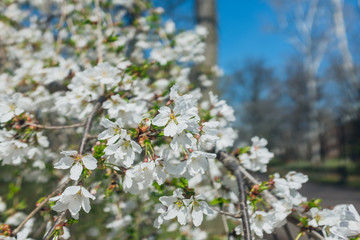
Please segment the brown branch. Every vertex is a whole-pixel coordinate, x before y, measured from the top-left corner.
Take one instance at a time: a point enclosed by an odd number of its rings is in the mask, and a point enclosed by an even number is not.
[[[42,129],[59,129],[72,128],[81,127],[85,125],[85,122],[81,123],[69,125],[55,126],[48,126],[39,124],[31,123],[27,123],[23,126],[31,126]]]
[[[86,142],[89,136],[89,134],[93,120],[95,113],[98,111],[102,104],[104,100],[104,99],[101,98],[95,105],[92,111],[88,117],[85,128],[81,142],[79,149],[79,154],[83,154],[84,149],[85,145]]]
[[[224,211],[214,208],[210,208],[217,212],[223,215],[228,216],[235,218],[241,218],[241,214],[234,214]]]
[[[225,153],[220,151],[217,155],[217,157],[224,165],[229,171],[231,171],[236,178],[238,187],[239,194],[240,208],[242,221],[244,232],[244,239],[247,240],[252,240],[250,225],[248,210],[248,206],[247,205],[245,189],[243,175],[239,168],[239,164],[237,159]]]

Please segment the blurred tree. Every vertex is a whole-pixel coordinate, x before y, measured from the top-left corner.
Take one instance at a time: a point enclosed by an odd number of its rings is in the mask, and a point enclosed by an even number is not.
[[[206,28],[208,32],[208,35],[205,41],[206,43],[206,50],[205,55],[206,59],[204,65],[204,66],[210,68],[217,64],[218,47],[218,43],[217,18],[217,11],[216,0],[196,0],[196,20],[197,24]]]
[[[318,94],[318,79],[319,68],[330,40],[330,36],[331,28],[329,28],[329,17],[327,11],[328,5],[326,2],[317,0],[299,0],[295,1],[274,0],[270,1],[279,14],[279,22],[281,29],[289,34],[291,42],[301,56],[303,60],[302,66],[305,74],[304,79],[306,86],[306,93],[308,108],[308,120],[307,139],[310,159],[313,164],[319,164],[321,157],[320,130],[318,104],[319,97]]]
[[[345,22],[343,1],[337,0],[332,0],[333,17],[334,31],[336,38],[337,47],[339,51],[341,58],[341,66],[337,68],[338,77],[341,76],[341,82],[345,85],[347,96],[349,102],[348,106],[353,109],[347,109],[347,114],[350,114],[351,118],[355,118],[358,114],[357,110],[353,108],[354,104],[355,104],[359,101],[360,87],[359,77],[357,76],[356,69],[352,54],[350,50]]]
[[[283,89],[281,83],[274,73],[274,69],[266,65],[263,59],[247,59],[241,68],[236,71],[233,75],[221,79],[224,83],[220,89],[224,97],[234,106],[238,120],[235,125],[239,130],[240,135],[244,139],[249,139],[253,136],[257,135],[269,139],[273,146],[280,146],[282,141],[281,135],[285,126],[284,121],[285,111],[281,108],[282,94]]]

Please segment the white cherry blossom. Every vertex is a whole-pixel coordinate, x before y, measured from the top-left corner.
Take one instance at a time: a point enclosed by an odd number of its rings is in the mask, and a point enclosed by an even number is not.
[[[61,212],[66,210],[67,208],[69,210],[71,214],[74,218],[78,219],[78,215],[81,208],[88,214],[91,208],[89,199],[95,200],[95,196],[89,193],[90,192],[83,187],[81,186],[69,186],[71,187],[67,187],[61,195],[51,198],[50,201],[57,201],[55,205],[52,208],[54,211]]]
[[[202,195],[198,195],[192,198],[190,203],[189,208],[191,208],[191,214],[194,226],[196,227],[200,226],[203,220],[203,214],[210,216],[214,215],[215,214],[213,210],[209,207],[204,198]]]
[[[97,168],[97,161],[93,156],[89,155],[85,155],[85,156],[81,155],[76,151],[63,151],[60,153],[65,155],[65,156],[61,158],[58,162],[54,164],[54,168],[59,169],[67,169],[71,168],[70,171],[70,178],[73,180],[77,180],[79,179],[83,169],[82,163],[88,170],[93,170]]]
[[[185,225],[187,220],[188,212],[188,206],[190,202],[190,200],[184,198],[182,189],[177,189],[173,192],[173,196],[164,196],[159,198],[160,201],[166,208],[165,212],[159,211],[162,212],[159,219],[157,221],[156,226],[159,226],[160,222],[162,222],[162,220],[169,220],[175,218],[177,218],[178,222],[182,225]]]
[[[202,174],[203,174],[208,170],[209,166],[208,158],[209,159],[214,159],[216,156],[216,154],[208,153],[200,151],[193,151],[189,156],[186,162],[187,168],[191,176],[193,176],[199,173]]]

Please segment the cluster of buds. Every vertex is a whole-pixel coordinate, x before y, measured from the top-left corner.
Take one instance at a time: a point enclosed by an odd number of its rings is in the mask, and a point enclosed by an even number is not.
[[[10,226],[11,225],[5,224],[1,224],[0,227],[0,236],[11,236],[12,232]]]

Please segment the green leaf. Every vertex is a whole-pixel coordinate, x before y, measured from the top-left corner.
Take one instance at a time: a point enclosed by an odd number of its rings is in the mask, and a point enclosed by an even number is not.
[[[210,202],[210,205],[219,205],[221,206],[225,203],[230,203],[230,200],[222,198],[223,197],[219,197],[214,199]]]
[[[249,152],[249,151],[251,147],[250,146],[246,146],[246,147],[239,148],[239,155],[245,153]]]
[[[320,207],[320,203],[322,202],[322,199],[313,199],[313,200],[308,202],[308,206],[311,208],[315,207],[318,208]]]
[[[9,200],[13,199],[13,198],[16,193],[20,191],[20,187],[15,185],[14,183],[10,183],[9,186],[9,192],[7,196],[8,201]]]
[[[114,35],[113,36],[113,32],[107,39],[106,41],[110,43],[111,42],[115,42],[118,38],[118,36]]]
[[[188,180],[185,178],[175,178],[172,180],[172,184],[176,187],[179,188],[184,189],[188,187]]]
[[[78,220],[73,218],[71,218],[67,220],[68,225],[69,224],[78,223]]]

